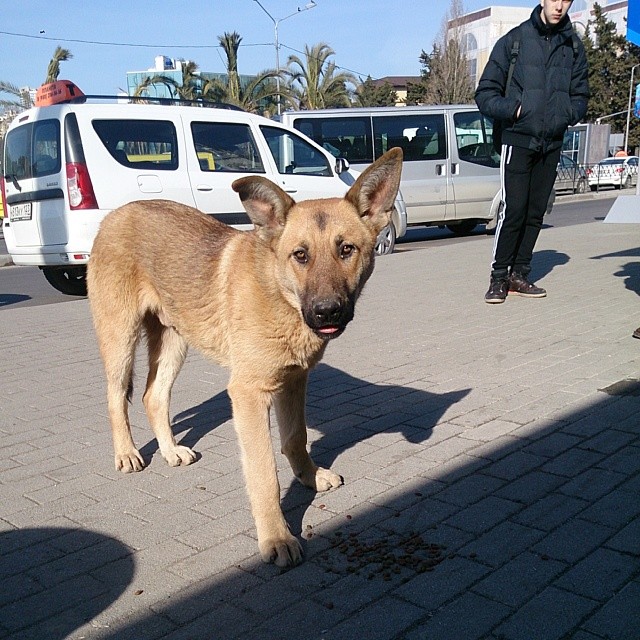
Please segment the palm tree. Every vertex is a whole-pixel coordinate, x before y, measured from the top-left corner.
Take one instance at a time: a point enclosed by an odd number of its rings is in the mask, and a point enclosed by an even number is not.
[[[55,50],[47,69],[47,75],[44,84],[55,82],[58,78],[60,71],[60,62],[66,61],[74,57],[69,50],[58,46]]]
[[[32,106],[30,95],[28,91],[23,91],[16,86],[8,82],[0,81],[0,93],[4,93],[13,96],[11,99],[4,98],[0,98],[0,107],[21,111]]]
[[[287,63],[287,68],[283,73],[289,80],[289,93],[284,95],[292,104],[293,108],[306,109],[313,109],[333,107],[347,107],[351,105],[351,93],[359,84],[357,78],[351,73],[338,70],[334,62],[327,60],[330,56],[335,55],[334,50],[325,43],[319,43],[310,48],[305,44],[305,54],[306,64],[296,55],[289,56]],[[349,89],[350,84],[354,89]]]
[[[238,106],[247,111],[257,112],[263,109],[277,93],[275,85],[271,80],[278,75],[275,71],[267,70],[260,73],[243,86],[238,71],[238,50],[242,38],[237,32],[231,32],[217,38],[225,54],[227,71],[225,80],[219,77],[205,78],[198,73],[198,65],[193,62],[183,62],[181,83],[166,75],[158,74],[146,77],[137,87],[133,95],[137,97],[143,97],[148,94],[150,86],[161,84],[168,88],[171,95],[185,100],[202,100],[214,102],[224,102]]]
[[[201,96],[201,84],[202,82],[198,73],[198,67],[197,63],[190,61],[182,61],[182,77],[181,82],[176,81],[175,79],[163,74],[156,74],[152,76],[146,76],[141,83],[138,84],[132,96],[139,97],[147,96],[150,88],[155,85],[162,85],[167,88],[172,98],[176,98],[184,100],[198,100]]]
[[[240,86],[238,70],[238,51],[242,38],[236,31],[231,33],[225,32],[222,36],[218,36],[218,40],[224,52],[227,59],[227,83],[226,98],[231,101],[236,101],[240,99]]]
[[[247,111],[256,112],[267,109],[274,103],[273,99],[277,94],[277,85],[271,81],[279,75],[275,70],[265,70],[260,72],[250,81],[243,86],[238,70],[238,51],[242,38],[237,32],[225,32],[223,36],[219,36],[218,40],[224,52],[226,59],[227,76],[226,82],[220,79],[210,79],[203,88],[203,96],[207,96],[216,101],[223,101],[238,106]]]

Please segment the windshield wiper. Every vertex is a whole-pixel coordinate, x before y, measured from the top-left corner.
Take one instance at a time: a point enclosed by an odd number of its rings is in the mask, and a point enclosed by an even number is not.
[[[23,190],[18,182],[17,177],[15,174],[7,174],[4,176],[5,180],[11,180],[11,181],[13,185],[17,190],[21,192]]]

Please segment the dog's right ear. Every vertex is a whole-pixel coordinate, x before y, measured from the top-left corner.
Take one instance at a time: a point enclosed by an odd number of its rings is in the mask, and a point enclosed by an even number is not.
[[[236,180],[232,183],[232,187],[239,195],[244,207],[256,229],[258,236],[267,241],[280,235],[285,225],[287,214],[295,202],[288,194],[272,181],[260,176],[248,176]]]
[[[365,169],[344,197],[355,206],[366,225],[370,227],[376,236],[389,222],[395,199],[399,189],[402,167],[403,153],[401,148],[396,147],[391,149]]]

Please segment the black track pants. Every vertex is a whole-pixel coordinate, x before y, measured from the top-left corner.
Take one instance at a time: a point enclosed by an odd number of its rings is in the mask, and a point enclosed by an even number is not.
[[[493,250],[492,277],[506,277],[511,270],[527,275],[530,271],[533,252],[542,225],[550,194],[555,180],[560,149],[544,153],[518,147],[503,145],[501,159],[502,198],[504,205],[498,219]]]

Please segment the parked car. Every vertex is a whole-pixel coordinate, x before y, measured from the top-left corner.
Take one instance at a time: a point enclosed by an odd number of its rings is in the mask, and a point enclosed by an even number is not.
[[[491,120],[480,114],[476,105],[444,105],[288,111],[282,114],[282,122],[295,128],[338,157],[346,158],[354,169],[362,170],[391,147],[402,147],[404,154],[400,188],[406,205],[408,226],[445,226],[458,236],[468,234],[479,224],[488,224],[488,231],[495,220],[500,201],[500,156],[494,151],[492,142],[493,128]]]
[[[128,202],[143,199],[167,199],[187,204],[238,228],[251,228],[251,223],[231,184],[242,175],[255,174],[266,176],[297,199],[341,197],[358,176],[344,160],[335,157],[292,127],[234,108],[213,108],[198,102],[189,106],[127,100],[107,103],[97,102],[79,92],[80,97],[66,97],[59,103],[25,110],[9,125],[4,144],[4,238],[14,264],[39,266],[50,284],[65,294],[82,295],[86,292],[86,266],[99,225],[108,212]],[[393,213],[393,240],[406,232],[406,210],[400,195]],[[391,250],[388,230],[379,240],[377,251],[382,254]]]
[[[554,186],[555,191],[570,191],[576,194],[580,194],[586,191],[588,181],[586,169],[580,165],[567,155],[561,153],[557,168],[557,174]]]
[[[588,180],[591,190],[595,191],[603,186],[612,186],[617,189],[626,188],[630,188],[637,184],[638,176],[638,166],[639,160],[638,156],[624,156],[622,157],[613,157],[602,160],[588,170]]]

